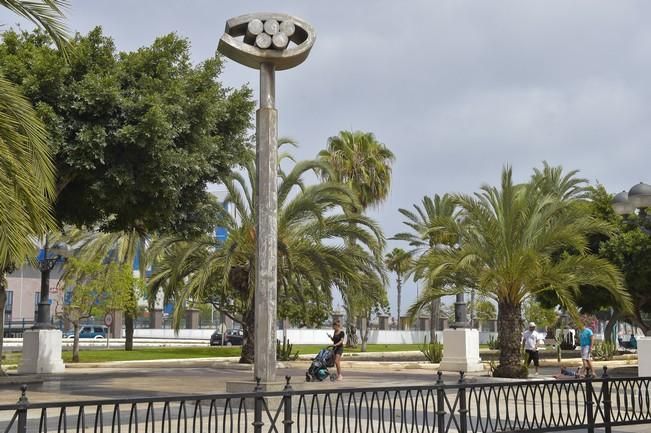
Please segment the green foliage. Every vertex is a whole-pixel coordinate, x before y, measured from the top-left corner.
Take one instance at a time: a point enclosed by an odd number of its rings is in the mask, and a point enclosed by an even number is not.
[[[378,225],[371,219],[350,211],[360,205],[351,190],[342,184],[329,181],[307,186],[304,179],[325,166],[320,161],[303,161],[297,163],[288,171],[279,170],[278,197],[278,263],[277,274],[279,310],[293,321],[306,323],[320,319],[315,310],[322,306],[331,304],[333,290],[349,286],[383,288],[385,277],[381,257],[385,239]],[[223,209],[218,215],[218,225],[228,230],[228,238],[220,244],[211,236],[191,238],[176,236],[163,237],[152,244],[150,256],[155,259],[154,273],[149,282],[150,294],[163,289],[166,301],[175,303],[174,319],[177,327],[186,301],[211,302],[221,311],[243,324],[246,342],[242,349],[242,362],[251,362],[253,358],[253,319],[255,284],[256,225],[255,186],[251,184],[256,172],[252,160],[245,164],[243,174],[233,173],[225,184],[228,194],[226,201],[236,210],[237,217]]]
[[[491,335],[487,344],[489,349],[494,350],[499,350],[499,338],[495,338],[492,336]]]
[[[454,195],[453,200],[459,209],[460,217],[437,222],[434,227],[440,232],[457,241],[446,248],[431,245],[418,259],[415,266],[417,275],[427,280],[430,286],[413,306],[411,310],[418,310],[431,301],[445,295],[453,295],[469,287],[475,287],[479,293],[498,302],[498,323],[500,335],[500,365],[495,373],[502,376],[520,375],[521,306],[525,299],[550,291],[554,292],[563,306],[569,309],[576,308],[575,299],[582,284],[606,288],[621,306],[630,307],[630,297],[623,288],[621,274],[609,261],[588,253],[588,236],[594,233],[609,233],[608,225],[578,211],[577,203],[586,195],[582,180],[574,177],[576,172],[563,173],[561,167],[551,167],[545,164],[542,170],[536,170],[530,181],[522,184],[514,184],[511,169],[507,167],[502,171],[501,184],[497,187],[485,185],[474,195]]]
[[[546,329],[555,325],[558,319],[558,314],[554,308],[546,308],[541,303],[534,300],[528,300],[524,305],[524,311],[523,311],[525,320],[531,322],[535,322],[538,327]]]
[[[443,355],[443,344],[437,341],[435,337],[430,341],[425,337],[422,345],[419,346],[419,349],[426,358],[430,363],[440,363],[442,359]]]
[[[494,303],[482,296],[477,296],[474,302],[474,306],[471,301],[468,305],[468,309],[473,309],[475,318],[480,321],[484,321],[495,320],[497,316],[497,310]]]
[[[280,340],[277,340],[276,352],[276,356],[278,361],[293,361],[298,360],[299,352],[292,353],[293,349],[293,345],[289,341],[289,340],[283,337],[282,344]]]
[[[206,188],[207,183],[219,182],[232,166],[243,159],[248,147],[250,120],[253,107],[250,88],[226,89],[218,81],[222,66],[221,58],[214,56],[195,66],[190,62],[189,41],[172,34],[157,38],[152,44],[132,52],[117,53],[112,39],[104,35],[98,26],[85,36],[77,35],[69,46],[70,62],[66,63],[55,51],[48,36],[42,32],[4,32],[0,46],[0,71],[33,101],[50,134],[58,172],[56,214],[59,220],[77,225],[98,226],[105,231],[124,231],[137,227],[148,232],[175,231],[204,232],[214,227],[214,215],[219,206]]]
[[[605,361],[612,360],[617,353],[617,348],[615,344],[609,341],[595,341],[595,342],[592,348],[592,354],[595,359]]]

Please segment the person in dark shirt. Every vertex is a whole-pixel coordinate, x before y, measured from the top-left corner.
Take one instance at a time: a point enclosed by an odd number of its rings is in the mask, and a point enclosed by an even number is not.
[[[345,334],[342,329],[340,321],[336,320],[333,324],[333,328],[334,332],[332,336],[328,334],[333,343],[333,349],[335,357],[335,364],[337,372],[337,380],[342,380],[343,378],[341,371],[341,357],[342,357],[345,339]]]

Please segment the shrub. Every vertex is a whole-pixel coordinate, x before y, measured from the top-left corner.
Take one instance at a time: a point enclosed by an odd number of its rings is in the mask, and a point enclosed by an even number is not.
[[[422,345],[420,345],[419,349],[430,363],[440,363],[442,359],[443,355],[443,344],[438,342],[435,337],[432,341],[428,342],[426,337],[425,337]]]
[[[499,350],[499,339],[492,336],[491,336],[487,344],[489,349],[494,350]]]
[[[287,338],[283,338],[282,345],[280,340],[277,340],[276,357],[278,361],[294,361],[298,359],[299,353],[298,351],[292,354],[293,346]]]
[[[615,354],[617,354],[617,348],[612,342],[608,341],[604,341],[602,342],[598,341],[593,344],[592,353],[593,357],[598,360],[612,360]]]

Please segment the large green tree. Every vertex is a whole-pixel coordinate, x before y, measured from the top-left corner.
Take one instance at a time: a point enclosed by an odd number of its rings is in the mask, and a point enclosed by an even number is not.
[[[527,374],[520,361],[520,343],[522,324],[522,303],[531,297],[549,291],[554,291],[564,308],[573,308],[581,285],[592,285],[607,288],[621,305],[630,306],[630,298],[623,286],[621,275],[613,264],[588,252],[588,235],[595,232],[607,232],[609,226],[576,210],[575,197],[561,197],[556,193],[547,192],[539,183],[547,179],[533,179],[527,183],[517,184],[513,182],[511,168],[504,168],[499,188],[485,185],[474,195],[455,195],[454,199],[461,211],[462,224],[458,225],[458,247],[443,249],[433,248],[421,257],[418,264],[430,279],[444,278],[459,272],[470,279],[481,295],[493,298],[498,303],[498,328],[501,346],[500,359],[495,374],[504,377],[516,377]],[[430,297],[456,293],[461,287],[448,285],[429,290],[417,303],[428,302]]]
[[[350,211],[360,205],[355,194],[345,185],[335,182],[324,182],[308,186],[304,180],[313,172],[329,169],[324,163],[317,161],[304,161],[296,164],[288,171],[279,170],[278,195],[278,301],[281,314],[289,308],[304,309],[304,317],[309,317],[313,305],[331,304],[331,290],[357,284],[375,284],[383,287],[385,280],[381,259],[384,240],[381,230],[371,219]],[[180,236],[163,237],[153,244],[150,251],[154,261],[154,272],[148,284],[152,294],[163,288],[166,299],[175,303],[174,317],[178,326],[183,309],[188,301],[208,301],[225,314],[243,325],[245,340],[242,350],[241,363],[252,363],[254,358],[255,294],[256,215],[255,166],[251,160],[246,164],[244,173],[233,173],[224,184],[229,192],[225,203],[235,209],[234,215],[224,208],[219,214],[219,225],[229,232],[226,240],[221,242],[208,235],[188,239]]]
[[[103,34],[101,28],[95,28],[84,36],[78,34],[69,46],[69,63],[58,56],[48,35],[42,32],[5,32],[0,47],[0,71],[33,101],[52,138],[57,172],[56,217],[66,223],[99,227],[106,231],[129,231],[135,228],[149,232],[166,231],[204,231],[213,226],[213,215],[218,204],[206,190],[207,183],[218,182],[231,166],[240,162],[249,142],[248,132],[253,106],[250,88],[226,89],[218,81],[223,61],[217,55],[195,65],[190,62],[189,41],[174,34],[159,37],[150,45],[131,52],[117,52],[112,39]]]
[[[392,166],[395,157],[389,148],[377,140],[373,133],[358,131],[342,131],[336,136],[330,137],[327,142],[327,147],[319,153],[318,158],[329,165],[330,169],[321,173],[324,179],[345,184],[355,192],[359,206],[351,212],[363,214],[368,208],[377,206],[387,199],[390,191]],[[368,320],[373,310],[380,308],[387,304],[385,287],[378,287],[368,284],[346,286],[342,291],[348,323],[347,330],[348,337],[347,342],[350,346],[355,346],[357,342],[355,319],[360,316]]]
[[[54,225],[51,210],[51,204],[55,191],[54,187],[55,171],[46,130],[30,102],[23,95],[20,88],[5,77],[0,68],[0,195],[4,204],[0,215],[0,374],[2,374],[2,359],[7,282],[6,275],[17,266],[21,265],[34,251],[34,239],[44,234]],[[65,45],[67,37],[62,8],[68,4],[64,0],[45,0],[41,2],[13,0],[0,0],[0,6],[31,21],[50,35],[62,49]]]
[[[0,47],[0,71],[32,100],[50,135],[57,173],[56,184],[55,216],[59,224],[70,223],[108,234],[100,243],[114,242],[135,246],[130,240],[137,235],[141,242],[161,232],[203,233],[212,229],[220,206],[206,188],[208,183],[219,182],[232,166],[243,159],[249,143],[248,131],[253,105],[250,88],[227,89],[218,81],[223,61],[217,55],[195,65],[190,62],[189,41],[174,34],[159,37],[150,45],[131,52],[117,52],[112,40],[96,27],[85,36],[77,35],[68,47],[69,61],[62,59],[54,49],[50,36],[44,32],[4,32]],[[133,318],[132,312],[126,311],[127,337],[126,348],[130,350]],[[131,260],[138,251],[133,250],[122,256],[122,260]]]

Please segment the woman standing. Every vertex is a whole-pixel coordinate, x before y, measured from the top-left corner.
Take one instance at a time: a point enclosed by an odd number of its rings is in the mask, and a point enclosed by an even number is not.
[[[333,343],[333,350],[335,358],[335,364],[337,372],[337,380],[342,380],[343,377],[341,373],[341,357],[342,357],[345,339],[345,334],[342,329],[340,321],[336,320],[333,325],[334,334],[329,336]]]

